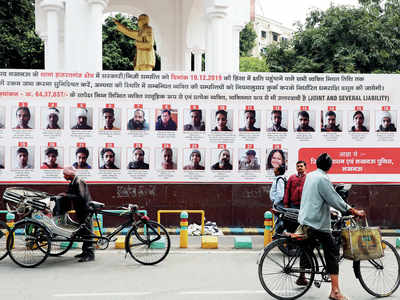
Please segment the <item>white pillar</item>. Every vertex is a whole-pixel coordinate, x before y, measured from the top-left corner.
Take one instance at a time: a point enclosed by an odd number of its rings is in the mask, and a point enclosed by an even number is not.
[[[39,36],[42,41],[43,41],[44,45],[44,51],[45,67],[45,71],[47,68],[48,65],[49,67],[49,60],[48,62],[49,57],[48,50],[49,52],[48,41],[47,35],[46,35],[42,33]]]
[[[240,33],[244,26],[240,25],[234,25],[233,28],[233,52],[233,56],[232,72],[239,72],[240,54]]]
[[[193,50],[194,58],[194,71],[197,72],[202,72],[202,55],[204,51],[200,49],[195,49]]]
[[[185,48],[184,53],[184,68],[183,70],[187,72],[190,72],[191,70],[191,50],[187,48]]]
[[[90,16],[89,25],[89,32],[88,36],[90,48],[92,53],[92,55],[88,57],[89,61],[88,62],[89,70],[94,71],[102,71],[102,31],[103,15],[104,9],[109,5],[109,0],[87,0],[89,4]]]
[[[65,4],[64,30],[65,70],[70,71],[86,71],[90,65],[88,63],[89,57],[94,54],[88,54],[89,50],[89,44],[87,32],[88,32],[89,22],[88,5],[87,0],[74,0],[72,1],[66,1]]]
[[[45,51],[46,55],[45,60],[45,70],[58,70],[59,68],[59,21],[59,12],[64,8],[63,3],[59,0],[43,0],[40,4],[43,9],[46,13],[47,27],[47,41],[45,41],[46,50]]]
[[[210,19],[209,28],[208,41],[206,57],[208,64],[207,72],[220,72],[224,71],[224,57],[226,46],[223,42],[224,40],[224,20],[227,14],[227,10],[228,6],[222,5],[218,5],[207,9],[207,15]]]

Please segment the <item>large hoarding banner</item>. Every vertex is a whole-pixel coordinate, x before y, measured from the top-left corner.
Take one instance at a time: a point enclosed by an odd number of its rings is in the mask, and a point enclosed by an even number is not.
[[[63,182],[62,167],[72,164],[88,182],[164,183],[268,183],[274,178],[273,168],[284,163],[288,175],[295,172],[295,165],[298,160],[305,160],[309,171],[316,168],[316,159],[320,153],[327,152],[333,157],[332,180],[343,182],[400,183],[400,153],[398,127],[400,104],[397,98],[400,93],[400,75],[329,74],[229,73],[215,74],[201,73],[112,71],[94,72],[50,72],[42,70],[2,70],[0,76],[0,182]]]

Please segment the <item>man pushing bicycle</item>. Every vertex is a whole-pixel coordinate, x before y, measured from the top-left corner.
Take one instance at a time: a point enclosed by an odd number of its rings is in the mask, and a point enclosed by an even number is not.
[[[298,221],[307,231],[308,237],[313,239],[317,238],[322,245],[327,266],[327,270],[330,275],[331,281],[331,291],[329,297],[332,300],[347,300],[348,298],[342,294],[339,288],[339,267],[337,258],[338,254],[338,247],[335,242],[331,232],[331,219],[330,206],[344,213],[349,213],[355,216],[362,217],[366,216],[365,210],[358,210],[353,208],[345,202],[335,190],[327,175],[332,165],[332,159],[327,153],[323,153],[316,159],[317,169],[307,175],[303,189],[299,214]],[[306,285],[309,283],[302,272],[296,283],[299,285]]]
[[[76,214],[78,221],[81,226],[77,233],[79,235],[83,237],[90,237],[92,234],[92,222],[89,208],[89,204],[92,200],[88,187],[85,181],[76,175],[75,169],[71,166],[66,166],[63,171],[64,178],[68,181],[70,181],[67,192],[59,194],[61,197],[56,200],[56,204],[54,210],[54,216],[64,215],[66,213],[71,209],[71,202],[76,212]],[[75,256],[81,262],[93,261],[95,258],[93,242],[89,241],[84,241],[82,247],[82,253]]]

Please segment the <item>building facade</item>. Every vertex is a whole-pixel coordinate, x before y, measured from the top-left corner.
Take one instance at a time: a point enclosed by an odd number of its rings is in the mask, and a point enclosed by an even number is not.
[[[250,0],[250,21],[253,23],[254,29],[257,35],[256,42],[256,46],[252,50],[251,54],[255,57],[260,57],[264,51],[265,47],[271,44],[290,39],[293,33],[293,29],[286,26],[280,22],[269,18],[265,17],[261,3],[257,0]]]

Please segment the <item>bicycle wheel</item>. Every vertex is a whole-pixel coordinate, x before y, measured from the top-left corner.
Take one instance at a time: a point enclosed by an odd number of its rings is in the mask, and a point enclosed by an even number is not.
[[[7,240],[7,246],[10,257],[14,262],[20,266],[30,268],[40,265],[48,256],[50,252],[51,246],[50,234],[48,232],[45,227],[37,223],[26,220],[19,223],[16,223]]]
[[[0,260],[4,259],[7,255],[8,254],[7,249],[7,237],[9,233],[9,229],[5,222],[0,221]]]
[[[303,248],[291,241],[290,239],[283,238],[274,241],[266,247],[258,265],[258,273],[260,281],[264,289],[273,297],[277,299],[295,299],[305,294],[309,289],[313,282],[315,274],[315,266],[310,253]],[[300,275],[300,272],[304,274],[307,281],[307,284],[303,286],[297,285],[296,282]],[[297,250],[291,255],[287,255],[279,249],[289,247]],[[300,264],[300,256],[302,261]]]
[[[160,224],[151,220],[146,222],[141,221],[136,225],[134,225],[128,233],[125,240],[125,248],[132,258],[138,262],[145,265],[153,265],[159,263],[168,255],[170,248],[170,238],[166,229]]]
[[[359,274],[358,279],[365,290],[370,294],[376,297],[385,297],[389,296],[395,292],[399,286],[400,282],[400,257],[395,247],[388,242],[384,240],[382,242],[385,246],[383,257],[378,259],[358,261],[354,263],[355,273]]]
[[[72,241],[65,239],[65,241],[51,241],[51,249],[49,253],[49,256],[54,257],[60,256],[64,254],[69,250],[70,250],[73,244],[73,241]],[[45,244],[43,242],[40,246],[39,244],[40,249],[45,253],[47,250],[47,248]]]

